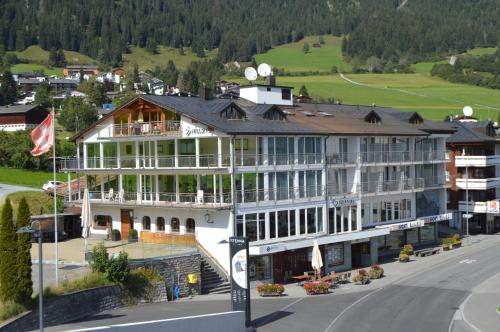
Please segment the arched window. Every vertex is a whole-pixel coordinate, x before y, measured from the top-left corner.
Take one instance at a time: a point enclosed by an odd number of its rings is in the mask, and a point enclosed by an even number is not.
[[[180,230],[180,224],[179,219],[174,217],[174,218],[171,219],[171,232],[173,232],[178,233]]]
[[[165,219],[162,217],[157,217],[156,222],[156,230],[164,232],[165,230]]]
[[[149,216],[144,216],[142,220],[142,229],[145,230],[150,230],[151,228],[151,220]]]
[[[187,218],[189,219],[186,219],[186,233],[194,233],[195,231],[195,220],[191,218]]]

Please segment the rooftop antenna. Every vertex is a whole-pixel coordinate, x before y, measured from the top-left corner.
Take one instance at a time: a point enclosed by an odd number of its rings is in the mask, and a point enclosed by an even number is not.
[[[257,71],[252,67],[247,67],[244,72],[245,78],[249,81],[253,81],[257,79]]]
[[[264,78],[269,76],[272,75],[272,71],[271,66],[266,63],[263,63],[259,65],[257,69],[258,74],[262,77],[264,77]]]
[[[468,106],[464,106],[463,109],[463,115],[466,117],[471,117],[473,115],[473,111],[472,107]]]

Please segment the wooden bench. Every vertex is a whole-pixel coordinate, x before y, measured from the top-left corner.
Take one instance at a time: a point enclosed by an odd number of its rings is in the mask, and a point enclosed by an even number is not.
[[[425,257],[426,256],[437,254],[440,252],[440,248],[430,248],[428,249],[415,250],[414,252],[415,256]]]

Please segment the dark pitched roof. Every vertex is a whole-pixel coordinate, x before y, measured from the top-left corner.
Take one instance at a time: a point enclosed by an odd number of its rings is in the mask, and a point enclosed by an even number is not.
[[[453,121],[451,123],[456,130],[454,134],[447,138],[446,143],[477,143],[496,142],[496,137],[487,135],[487,128],[491,126],[491,122],[487,121],[469,122]]]
[[[9,105],[7,106],[0,106],[0,115],[3,114],[16,114],[25,113],[31,110],[39,107],[39,105]]]

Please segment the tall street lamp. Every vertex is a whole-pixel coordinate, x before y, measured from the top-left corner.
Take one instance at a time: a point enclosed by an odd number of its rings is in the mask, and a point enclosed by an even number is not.
[[[30,226],[25,226],[18,229],[16,233],[21,234],[29,233],[30,234],[34,234],[35,237],[38,237],[38,242],[39,264],[39,331],[43,332],[43,265],[42,256],[43,258],[42,251],[42,232],[40,222],[38,230],[34,229]]]

